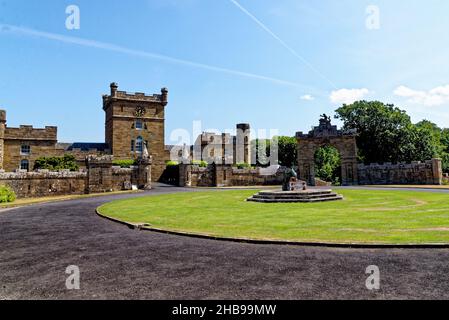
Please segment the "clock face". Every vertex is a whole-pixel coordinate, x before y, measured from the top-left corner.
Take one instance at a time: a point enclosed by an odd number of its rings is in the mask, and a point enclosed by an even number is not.
[[[135,115],[138,117],[142,117],[144,116],[146,112],[145,107],[141,106],[137,106],[135,110]]]

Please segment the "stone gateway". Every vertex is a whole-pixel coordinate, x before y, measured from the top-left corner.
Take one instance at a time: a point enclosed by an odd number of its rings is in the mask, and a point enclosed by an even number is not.
[[[308,185],[315,186],[315,152],[321,147],[328,145],[335,147],[339,151],[341,158],[341,169],[342,185],[358,185],[358,170],[356,137],[357,133],[354,131],[342,131],[337,129],[337,126],[333,126],[329,117],[324,114],[320,120],[319,125],[307,134],[301,132],[297,132],[296,136],[298,143],[298,161],[299,175],[300,179],[306,181]]]

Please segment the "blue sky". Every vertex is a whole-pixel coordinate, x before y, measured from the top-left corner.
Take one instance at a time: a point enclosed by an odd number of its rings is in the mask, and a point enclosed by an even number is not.
[[[192,129],[192,121],[201,120],[204,128],[228,129],[240,122],[249,122],[257,129],[278,129],[281,134],[292,135],[297,131],[307,131],[323,112],[330,114],[343,102],[360,98],[381,100],[406,109],[415,122],[425,118],[449,128],[449,66],[447,62],[449,42],[444,40],[449,28],[449,2],[445,0],[370,1],[356,0],[333,1],[267,0],[134,0],[125,1],[49,0],[40,1],[18,0],[0,0],[0,106],[8,111],[8,125],[31,124],[36,126],[55,125],[59,126],[59,140],[64,142],[87,141],[104,141],[104,116],[101,106],[101,95],[109,92],[109,82],[118,81],[121,90],[157,93],[161,87],[168,87],[170,99],[166,114],[167,143],[171,131],[178,128]],[[80,8],[80,30],[66,30],[66,6],[74,4]],[[379,13],[379,29],[368,29],[366,23],[373,11],[367,12],[368,5],[375,5]]]

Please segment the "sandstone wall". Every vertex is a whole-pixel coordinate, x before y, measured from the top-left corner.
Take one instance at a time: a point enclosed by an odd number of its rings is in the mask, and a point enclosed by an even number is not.
[[[423,163],[421,162],[390,164],[392,163],[366,165],[360,164],[358,166],[358,170],[359,184],[370,185],[406,184],[427,185],[442,185],[442,164],[440,159],[433,159]]]
[[[86,183],[87,173],[82,171],[76,172],[65,171],[55,172],[50,172],[47,170],[40,170],[36,172],[17,171],[19,172],[4,172],[0,173],[0,185],[6,185],[12,188],[16,194],[18,198],[33,197],[40,197],[56,195],[79,194],[83,194],[87,192],[86,187]]]
[[[180,186],[197,187],[220,187],[243,186],[270,185],[277,185],[282,184],[283,176],[283,170],[282,168],[271,174],[263,174],[260,168],[254,169],[238,169],[228,165],[211,165],[206,168],[200,167],[197,165],[180,165],[180,173],[179,182]]]
[[[46,170],[40,170],[33,172],[28,172],[20,170],[13,172],[0,172],[0,185],[6,185],[12,188],[16,194],[18,198],[81,194],[88,193],[99,193],[126,190],[131,190],[133,185],[143,189],[151,189],[151,160],[141,160],[138,165],[131,168],[112,167],[112,156],[105,157],[90,157],[87,162],[87,169],[81,170],[77,172],[72,172],[65,170],[54,172]]]

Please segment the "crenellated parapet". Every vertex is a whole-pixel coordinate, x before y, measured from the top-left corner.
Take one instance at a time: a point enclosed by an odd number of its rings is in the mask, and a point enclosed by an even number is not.
[[[57,127],[53,126],[47,126],[44,128],[35,128],[30,125],[22,125],[17,128],[9,127],[5,127],[4,138],[8,140],[37,140],[52,141],[57,142]]]
[[[110,103],[119,100],[123,101],[136,102],[143,102],[156,103],[165,106],[168,104],[168,88],[162,88],[160,94],[153,94],[149,95],[145,93],[139,92],[133,92],[119,91],[117,82],[110,85],[111,91],[110,95],[103,95],[103,109],[106,110]]]

